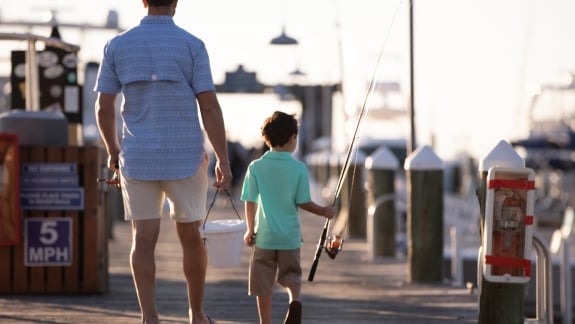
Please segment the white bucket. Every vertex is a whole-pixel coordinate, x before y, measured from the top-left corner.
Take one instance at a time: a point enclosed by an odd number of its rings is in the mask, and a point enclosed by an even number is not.
[[[243,235],[246,229],[245,221],[241,220],[213,220],[205,223],[202,233],[205,240],[210,265],[217,268],[232,267],[239,266],[240,263],[241,249],[243,245]]]

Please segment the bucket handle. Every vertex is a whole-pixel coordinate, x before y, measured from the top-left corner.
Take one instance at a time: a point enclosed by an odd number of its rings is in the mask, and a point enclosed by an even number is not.
[[[220,190],[221,189],[217,188],[214,195],[210,205],[208,209],[202,225],[202,229],[205,229],[205,225],[206,223],[211,210],[216,200],[216,198]],[[232,207],[235,212],[235,213],[239,220],[242,220],[234,204],[233,199],[231,195],[226,188],[222,190],[226,193],[230,200]]]

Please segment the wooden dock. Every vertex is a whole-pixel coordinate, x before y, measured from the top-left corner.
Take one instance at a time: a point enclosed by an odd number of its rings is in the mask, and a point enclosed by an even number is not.
[[[304,272],[302,295],[304,323],[312,324],[335,323],[477,323],[478,293],[447,283],[426,285],[407,283],[407,259],[392,258],[371,262],[366,261],[366,242],[361,240],[349,240],[344,243],[343,251],[333,260],[323,253],[313,282],[308,282],[307,278],[324,218],[303,213],[302,217],[304,244],[302,251],[302,264]],[[107,292],[91,294],[0,294],[0,323],[10,324],[15,323],[139,323],[139,310],[129,268],[128,257],[131,236],[129,223],[118,221],[114,224],[112,238],[109,243],[109,282]],[[247,295],[247,272],[250,249],[244,246],[242,250],[241,266],[232,268],[209,268],[205,296],[205,311],[221,324],[242,323],[258,323],[255,299]],[[166,219],[163,223],[156,254],[157,262],[157,300],[161,323],[188,323],[186,290],[181,268],[181,250],[172,223]],[[273,315],[275,323],[281,323],[287,306],[287,294],[279,286],[274,296]],[[236,217],[229,201],[218,200],[210,215],[210,219],[224,219]],[[237,200],[235,205],[241,212],[244,208]]]

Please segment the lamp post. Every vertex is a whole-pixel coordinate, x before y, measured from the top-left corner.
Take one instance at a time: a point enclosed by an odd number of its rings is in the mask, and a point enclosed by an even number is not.
[[[409,109],[410,131],[410,139],[408,148],[407,152],[408,154],[412,152],[416,149],[415,107],[415,96],[414,63],[414,20],[413,9],[415,0],[410,0],[409,9],[409,39],[410,47],[409,45],[410,59],[410,96]]]

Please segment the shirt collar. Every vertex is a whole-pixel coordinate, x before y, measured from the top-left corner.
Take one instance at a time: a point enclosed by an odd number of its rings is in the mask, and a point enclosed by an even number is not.
[[[291,153],[287,152],[272,151],[268,151],[264,154],[263,158],[265,158],[281,160],[293,159],[293,157]]]
[[[149,16],[145,16],[141,21],[141,24],[175,24],[172,17],[166,15],[162,16],[154,15],[147,15]]]

